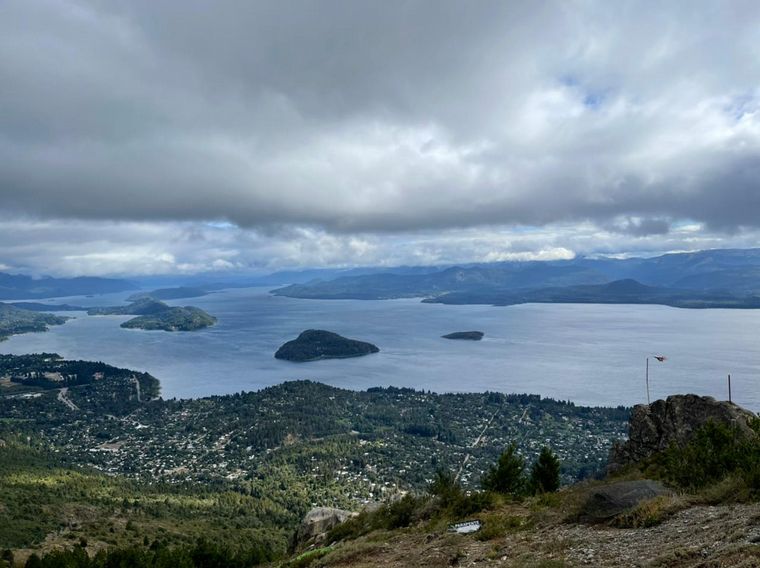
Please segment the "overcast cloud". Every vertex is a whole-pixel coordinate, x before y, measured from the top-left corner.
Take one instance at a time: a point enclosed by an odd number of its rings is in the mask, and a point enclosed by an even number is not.
[[[604,1],[522,2],[192,1],[3,0],[0,9],[0,263],[6,268],[58,274],[100,274],[267,270],[290,266],[454,262],[516,258],[564,258],[576,254],[653,252],[720,246],[756,246],[760,220],[760,10],[758,2],[612,2]]]

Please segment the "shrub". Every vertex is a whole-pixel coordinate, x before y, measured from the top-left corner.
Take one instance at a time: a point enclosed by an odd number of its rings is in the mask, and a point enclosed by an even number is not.
[[[698,490],[717,483],[733,475],[741,478],[754,498],[760,496],[760,439],[744,436],[739,429],[710,421],[697,431],[690,442],[682,447],[674,445],[651,459],[649,466],[649,472],[676,486],[688,490]]]

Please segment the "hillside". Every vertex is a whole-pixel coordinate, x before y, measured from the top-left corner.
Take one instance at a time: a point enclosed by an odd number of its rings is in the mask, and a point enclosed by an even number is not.
[[[299,298],[326,299],[381,299],[422,297],[431,302],[466,304],[492,304],[507,305],[529,302],[626,303],[652,303],[691,308],[719,307],[760,308],[760,279],[760,249],[743,250],[717,250],[665,255],[653,258],[612,259],[606,258],[591,259],[581,258],[564,261],[507,262],[449,267],[430,272],[393,271],[326,278],[290,285],[274,290],[273,294]],[[635,290],[629,285],[627,290],[604,288],[614,282],[635,282],[639,289]]]
[[[629,456],[625,469],[602,480],[582,482],[554,492],[535,493],[513,484],[509,490],[464,494],[453,478],[439,477],[426,494],[405,498],[325,527],[327,531],[303,542],[290,565],[322,567],[491,566],[523,568],[586,566],[713,567],[760,567],[760,422],[756,416],[735,406],[688,394],[635,408],[630,423],[631,437],[620,455]],[[476,532],[458,534],[450,528],[467,519]],[[511,480],[522,474],[511,466],[503,469]],[[314,534],[302,528],[298,534]]]
[[[122,323],[120,327],[130,329],[159,330],[172,332],[175,331],[193,331],[212,326],[217,322],[217,319],[199,308],[190,306],[184,307],[171,307],[155,314],[139,316]]]
[[[133,302],[147,298],[151,298],[159,300],[167,300],[188,298],[201,297],[210,293],[207,289],[199,287],[182,286],[182,287],[163,288],[145,292],[136,293],[128,297],[126,301]]]
[[[34,278],[24,275],[0,273],[0,300],[21,300],[83,295],[112,293],[138,289],[135,284],[125,280],[91,277],[63,278]]]
[[[193,400],[158,399],[158,381],[146,374],[85,361],[67,361],[54,354],[0,357],[0,454],[0,523],[13,529],[0,532],[0,548],[10,548],[18,561],[63,546],[71,566],[103,566],[82,559],[99,551],[101,559],[133,554],[132,566],[156,565],[158,555],[171,566],[250,566],[275,559],[269,566],[618,566],[622,565],[695,566],[706,560],[717,566],[753,566],[760,556],[757,520],[760,516],[760,429],[752,415],[703,397],[678,397],[633,410],[630,440],[616,451],[622,461],[615,476],[601,481],[574,482],[602,469],[613,441],[623,436],[627,409],[584,408],[535,396],[490,393],[441,395],[395,388],[353,392],[306,381],[287,383],[258,392]],[[539,451],[548,443],[556,450],[565,487],[558,492],[533,495],[532,482],[513,485],[515,494],[479,490],[514,441],[526,471],[540,462]],[[301,518],[316,504],[364,512],[328,530],[321,545],[291,540]],[[599,495],[615,495],[617,486],[654,478],[668,487],[624,509],[598,509]],[[477,518],[482,529],[467,536],[448,532],[449,523]],[[743,435],[732,430],[738,420],[747,420]],[[656,439],[665,452],[646,444]],[[599,519],[592,524],[582,520],[589,515]]]
[[[68,318],[45,313],[39,313],[35,311],[23,309],[9,304],[0,303],[0,341],[6,339],[12,335],[33,332],[43,332],[48,330],[48,326],[53,325],[60,325],[66,322]]]

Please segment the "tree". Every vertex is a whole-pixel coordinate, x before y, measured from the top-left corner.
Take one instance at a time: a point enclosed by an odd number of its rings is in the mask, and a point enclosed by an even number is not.
[[[517,452],[516,446],[513,442],[500,456],[496,465],[491,467],[489,471],[482,477],[481,484],[484,489],[504,494],[519,495],[523,493],[525,488],[525,474],[524,476],[525,461]]]
[[[544,493],[558,491],[560,484],[560,463],[559,459],[549,447],[543,447],[538,458],[531,468],[530,482],[530,489],[532,493]]]
[[[463,493],[461,487],[453,474],[443,468],[439,468],[436,472],[434,480],[430,483],[429,488],[430,494],[439,497],[445,506],[460,498]]]

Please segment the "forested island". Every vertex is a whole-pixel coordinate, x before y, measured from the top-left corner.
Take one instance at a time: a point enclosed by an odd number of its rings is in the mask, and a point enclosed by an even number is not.
[[[459,332],[455,332],[447,334],[441,337],[445,339],[456,340],[461,340],[480,341],[484,337],[484,333],[481,331],[463,331]]]
[[[180,307],[173,307],[151,297],[142,297],[126,306],[92,308],[88,310],[88,315],[134,315],[138,316],[120,324],[122,328],[133,329],[173,331],[192,331],[202,329],[214,325],[218,319],[199,308],[190,306]]]
[[[188,286],[181,286],[179,287],[165,288],[144,292],[135,293],[128,297],[127,301],[132,302],[148,298],[163,300],[181,299],[188,298],[201,297],[209,294],[210,292],[204,288]]]
[[[281,346],[275,354],[275,358],[296,362],[305,362],[326,359],[346,358],[357,357],[379,352],[379,348],[371,343],[347,338],[332,332],[321,330],[305,330],[294,340],[289,341]]]

